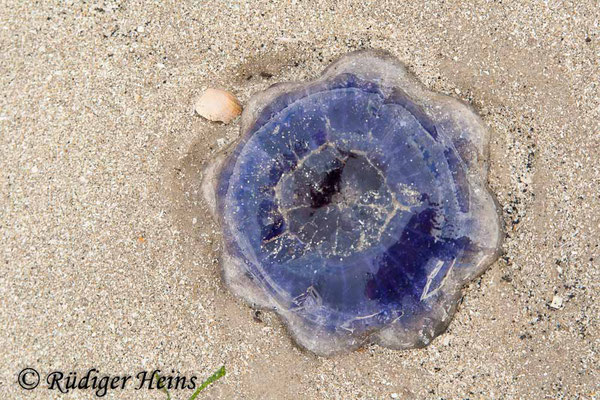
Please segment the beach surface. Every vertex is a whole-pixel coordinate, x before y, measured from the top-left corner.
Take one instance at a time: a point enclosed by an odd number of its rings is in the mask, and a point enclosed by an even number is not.
[[[196,385],[224,365],[228,373],[199,394],[200,399],[600,399],[600,2],[592,0],[569,2],[549,1],[400,2],[274,1],[38,2],[7,0],[0,11],[0,395],[13,399],[91,399],[96,395],[93,389],[51,390],[46,380],[52,372],[84,374],[94,367],[100,376],[133,376],[125,388],[107,389],[105,399],[167,399],[162,391],[137,388],[137,373],[160,369],[163,376],[197,376]],[[351,51],[367,48],[387,50],[404,62],[427,87],[473,104],[491,133],[489,186],[498,199],[506,228],[503,256],[465,290],[463,299],[449,329],[425,348],[398,352],[372,345],[346,355],[322,359],[296,347],[274,312],[253,310],[228,292],[221,280],[219,231],[199,193],[203,166],[239,137],[239,118],[227,125],[206,121],[193,112],[193,100],[208,86],[232,91],[244,105],[252,94],[280,81],[311,81],[334,60]],[[28,367],[37,370],[42,382],[29,391],[18,385],[19,372]],[[172,399],[188,399],[192,389],[171,390]]]

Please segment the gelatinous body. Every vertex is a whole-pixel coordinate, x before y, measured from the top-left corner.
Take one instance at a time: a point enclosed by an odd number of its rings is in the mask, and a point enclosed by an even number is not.
[[[223,264],[225,280],[233,292],[256,306],[270,308],[278,312],[299,344],[318,354],[327,355],[355,348],[369,341],[393,348],[407,348],[425,345],[445,328],[453,315],[462,286],[496,260],[502,234],[495,203],[486,186],[486,159],[487,133],[475,113],[467,106],[454,99],[428,91],[408,73],[402,64],[382,52],[365,51],[349,54],[330,66],[318,80],[304,84],[279,84],[254,97],[242,115],[242,137],[228,156],[208,169],[205,189],[223,230]]]

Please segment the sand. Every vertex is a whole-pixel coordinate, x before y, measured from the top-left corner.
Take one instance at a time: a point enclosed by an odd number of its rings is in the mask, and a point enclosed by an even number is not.
[[[84,373],[94,367],[100,375],[121,376],[159,368],[167,375],[197,376],[200,381],[225,364],[228,374],[200,394],[201,399],[600,399],[600,5],[597,1],[475,2],[298,2],[213,2],[99,3],[5,1],[0,9],[0,327],[0,393],[4,399],[93,399],[93,390],[77,389],[65,394],[47,388],[46,377],[53,371]],[[193,113],[193,100],[206,86],[230,90],[244,103],[253,93],[279,81],[310,80],[340,55],[361,48],[386,49],[402,60],[429,87],[473,103],[492,133],[490,184],[502,207],[507,230],[503,257],[469,287],[448,331],[423,350],[397,351],[371,346],[344,356],[322,359],[296,348],[274,313],[257,313],[227,292],[220,279],[218,231],[198,193],[201,166],[238,137],[239,119],[228,125],[208,122]],[[167,399],[161,391],[135,390],[132,383],[124,389],[109,390],[104,399]],[[41,386],[27,392],[17,384],[18,373],[27,366],[40,371]],[[192,390],[171,390],[175,399],[188,399]]]

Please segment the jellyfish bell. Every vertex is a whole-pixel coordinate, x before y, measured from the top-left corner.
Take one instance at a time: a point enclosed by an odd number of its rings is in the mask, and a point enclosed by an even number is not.
[[[362,51],[349,54],[330,65],[318,79],[307,83],[280,83],[252,97],[242,115],[241,138],[227,154],[222,154],[205,169],[203,189],[208,203],[220,227],[223,241],[222,264],[225,283],[233,293],[254,306],[270,309],[278,313],[299,345],[321,356],[349,351],[370,342],[397,349],[425,346],[446,328],[455,311],[462,287],[492,264],[499,255],[502,229],[495,201],[487,186],[487,150],[489,135],[474,110],[458,100],[427,90],[395,57],[380,51]]]

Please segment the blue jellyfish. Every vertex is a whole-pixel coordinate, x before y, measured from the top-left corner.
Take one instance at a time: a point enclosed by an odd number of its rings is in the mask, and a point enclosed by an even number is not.
[[[219,223],[223,240],[222,264],[225,283],[232,292],[255,307],[270,309],[278,313],[299,345],[319,355],[326,356],[355,349],[369,342],[397,350],[425,346],[447,327],[455,311],[462,287],[497,260],[503,232],[494,198],[486,186],[488,133],[472,108],[458,100],[427,90],[397,59],[381,51],[361,51],[347,55],[330,65],[318,79],[307,83],[281,83],[253,96],[242,115],[241,137],[233,147],[206,168],[203,187],[206,198]]]

